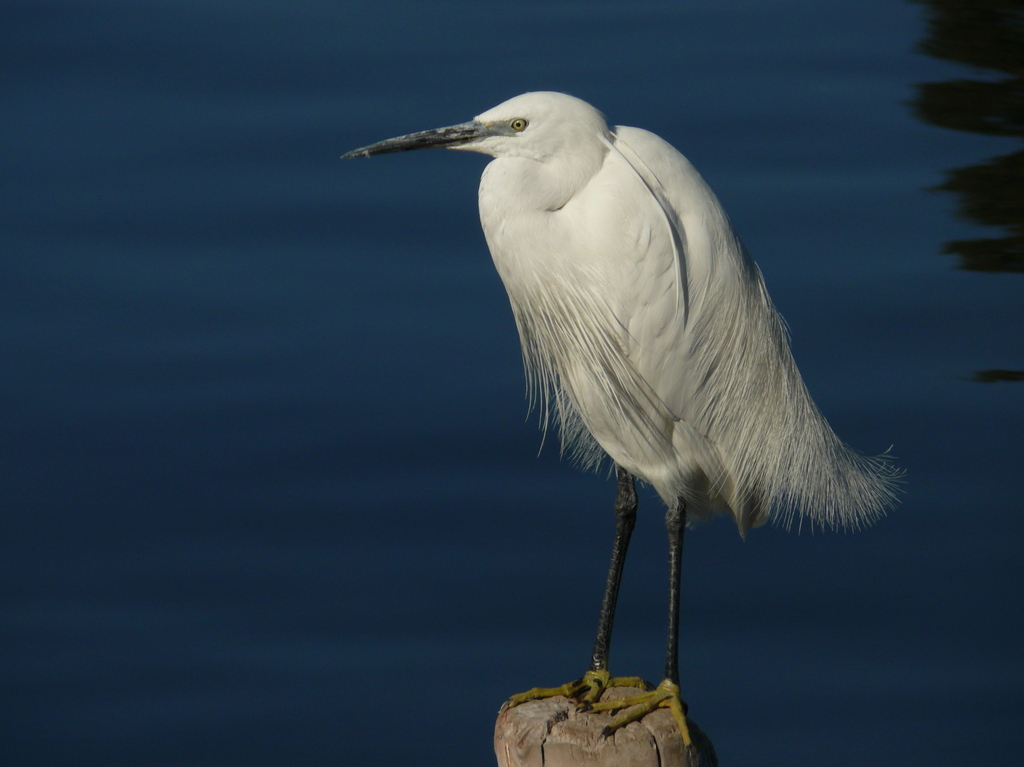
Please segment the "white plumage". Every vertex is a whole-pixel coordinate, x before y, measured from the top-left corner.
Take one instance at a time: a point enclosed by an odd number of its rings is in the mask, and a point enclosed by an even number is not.
[[[894,471],[885,457],[865,458],[838,440],[810,398],[790,353],[785,326],[766,292],[760,272],[740,242],[718,200],[691,164],[671,146],[648,131],[620,126],[610,132],[601,114],[584,101],[559,93],[527,93],[477,116],[478,124],[504,124],[520,118],[529,124],[520,134],[498,135],[455,147],[494,155],[480,182],[480,215],[487,241],[515,314],[531,388],[562,425],[563,444],[589,465],[607,454],[619,465],[653,485],[668,505],[684,497],[690,519],[731,511],[742,534],[774,516],[788,522],[796,512],[824,525],[856,528],[873,520],[893,499]]]
[[[345,154],[349,157],[439,146],[491,155],[478,191],[481,221],[494,262],[508,293],[520,335],[531,396],[541,403],[545,428],[553,419],[560,425],[564,447],[586,466],[596,465],[605,454],[627,471],[651,484],[670,507],[685,500],[689,520],[731,512],[741,533],[774,517],[787,525],[797,515],[824,526],[855,528],[871,522],[893,503],[897,473],[887,456],[864,457],[840,442],[811,400],[791,355],[785,324],[771,303],[758,268],[740,242],[717,198],[686,158],[660,138],[644,130],[621,126],[610,130],[600,112],[579,99],[561,93],[537,92],[514,97],[466,123],[390,139]]]

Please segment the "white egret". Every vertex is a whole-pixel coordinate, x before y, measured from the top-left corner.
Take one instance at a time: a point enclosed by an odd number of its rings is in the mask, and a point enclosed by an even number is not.
[[[791,355],[784,323],[768,296],[759,270],[740,242],[718,200],[691,164],[669,144],[646,130],[620,126],[610,130],[600,112],[583,101],[561,93],[539,92],[517,96],[465,123],[390,139],[349,152],[345,158],[441,146],[491,155],[479,187],[480,216],[489,249],[508,294],[520,336],[529,389],[543,407],[543,422],[557,421],[564,445],[589,467],[609,455],[617,468],[616,537],[590,668],[582,679],[558,688],[538,689],[512,697],[510,705],[559,693],[576,697],[584,708],[625,711],[609,731],[662,706],[671,709],[689,746],[684,709],[679,697],[678,652],[679,589],[683,535],[686,523],[721,513],[731,514],[742,534],[772,518],[788,524],[796,514],[823,526],[857,528],[874,520],[894,499],[895,472],[886,456],[864,457],[841,443],[811,400]],[[643,682],[608,678],[609,644],[622,569],[637,509],[634,476],[652,485],[667,505],[670,563],[669,627],[665,679],[657,688],[620,701],[600,703],[602,690],[610,684]]]

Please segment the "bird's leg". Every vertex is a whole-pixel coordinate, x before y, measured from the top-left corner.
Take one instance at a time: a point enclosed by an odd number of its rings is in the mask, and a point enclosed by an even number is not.
[[[642,718],[658,708],[669,708],[678,726],[685,746],[689,749],[693,746],[686,720],[686,707],[679,695],[678,650],[682,551],[686,520],[686,508],[684,499],[680,499],[666,514],[666,525],[669,541],[669,617],[665,677],[655,690],[635,696],[595,703],[590,707],[596,711],[612,711],[630,708],[604,729],[604,734],[608,735],[625,725]]]
[[[592,672],[607,670],[612,630],[624,564],[628,547],[635,524],[638,504],[634,478],[624,469],[617,467],[618,489],[615,505],[616,529],[611,558],[600,614],[590,668]]]
[[[590,688],[579,702],[585,707],[599,700],[606,686],[627,686],[648,689],[649,685],[643,680],[637,677],[609,678],[608,666],[611,638],[617,602],[628,546],[635,526],[638,503],[634,477],[622,467],[617,467],[618,489],[615,503],[616,529],[611,558],[599,619],[590,668],[584,679],[591,681]]]
[[[675,505],[666,512],[666,525],[669,541],[669,618],[667,636],[667,647],[665,673],[665,679],[679,686],[678,658],[682,554],[686,522],[686,508],[684,499],[679,499]]]
[[[582,695],[579,700],[581,707],[588,708],[600,698],[605,688],[611,685],[637,687],[649,689],[650,685],[638,677],[610,678],[608,670],[609,649],[618,595],[628,546],[635,524],[638,504],[634,477],[622,467],[617,467],[618,489],[615,504],[616,530],[609,570],[604,593],[590,668],[582,678],[556,688],[535,688],[511,697],[505,706],[512,707],[531,700],[561,695],[573,698]]]

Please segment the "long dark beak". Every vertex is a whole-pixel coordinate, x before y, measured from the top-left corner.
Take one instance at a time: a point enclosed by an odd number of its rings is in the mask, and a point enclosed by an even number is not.
[[[481,122],[471,121],[466,123],[430,130],[418,132],[382,141],[347,152],[342,158],[365,156],[437,147],[453,147],[469,143],[490,135],[488,127]]]

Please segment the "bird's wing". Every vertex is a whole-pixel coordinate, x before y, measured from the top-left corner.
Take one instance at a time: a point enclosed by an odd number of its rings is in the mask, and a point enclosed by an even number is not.
[[[711,485],[711,496],[719,496],[731,506],[743,529],[760,516],[756,494],[744,489],[737,473],[734,437],[746,431],[742,424],[731,423],[739,411],[734,405],[757,388],[764,354],[752,348],[764,334],[744,323],[772,322],[758,270],[742,247],[715,195],[690,163],[670,145],[647,131],[619,126],[613,148],[617,157],[628,164],[648,192],[645,221],[650,233],[628,255],[635,260],[632,283],[622,291],[619,320],[627,331],[625,343],[630,361],[647,386],[676,419],[678,436],[687,446],[676,445],[699,461]]]
[[[621,318],[629,334],[630,356],[639,374],[676,417],[706,435],[707,415],[696,408],[707,369],[721,352],[714,345],[728,342],[735,316],[729,317],[731,299],[740,300],[759,279],[755,267],[741,247],[716,197],[691,164],[675,149],[654,134],[636,128],[618,127],[613,149],[629,165],[649,192],[647,224],[650,228],[649,240],[635,250],[635,280]]]

